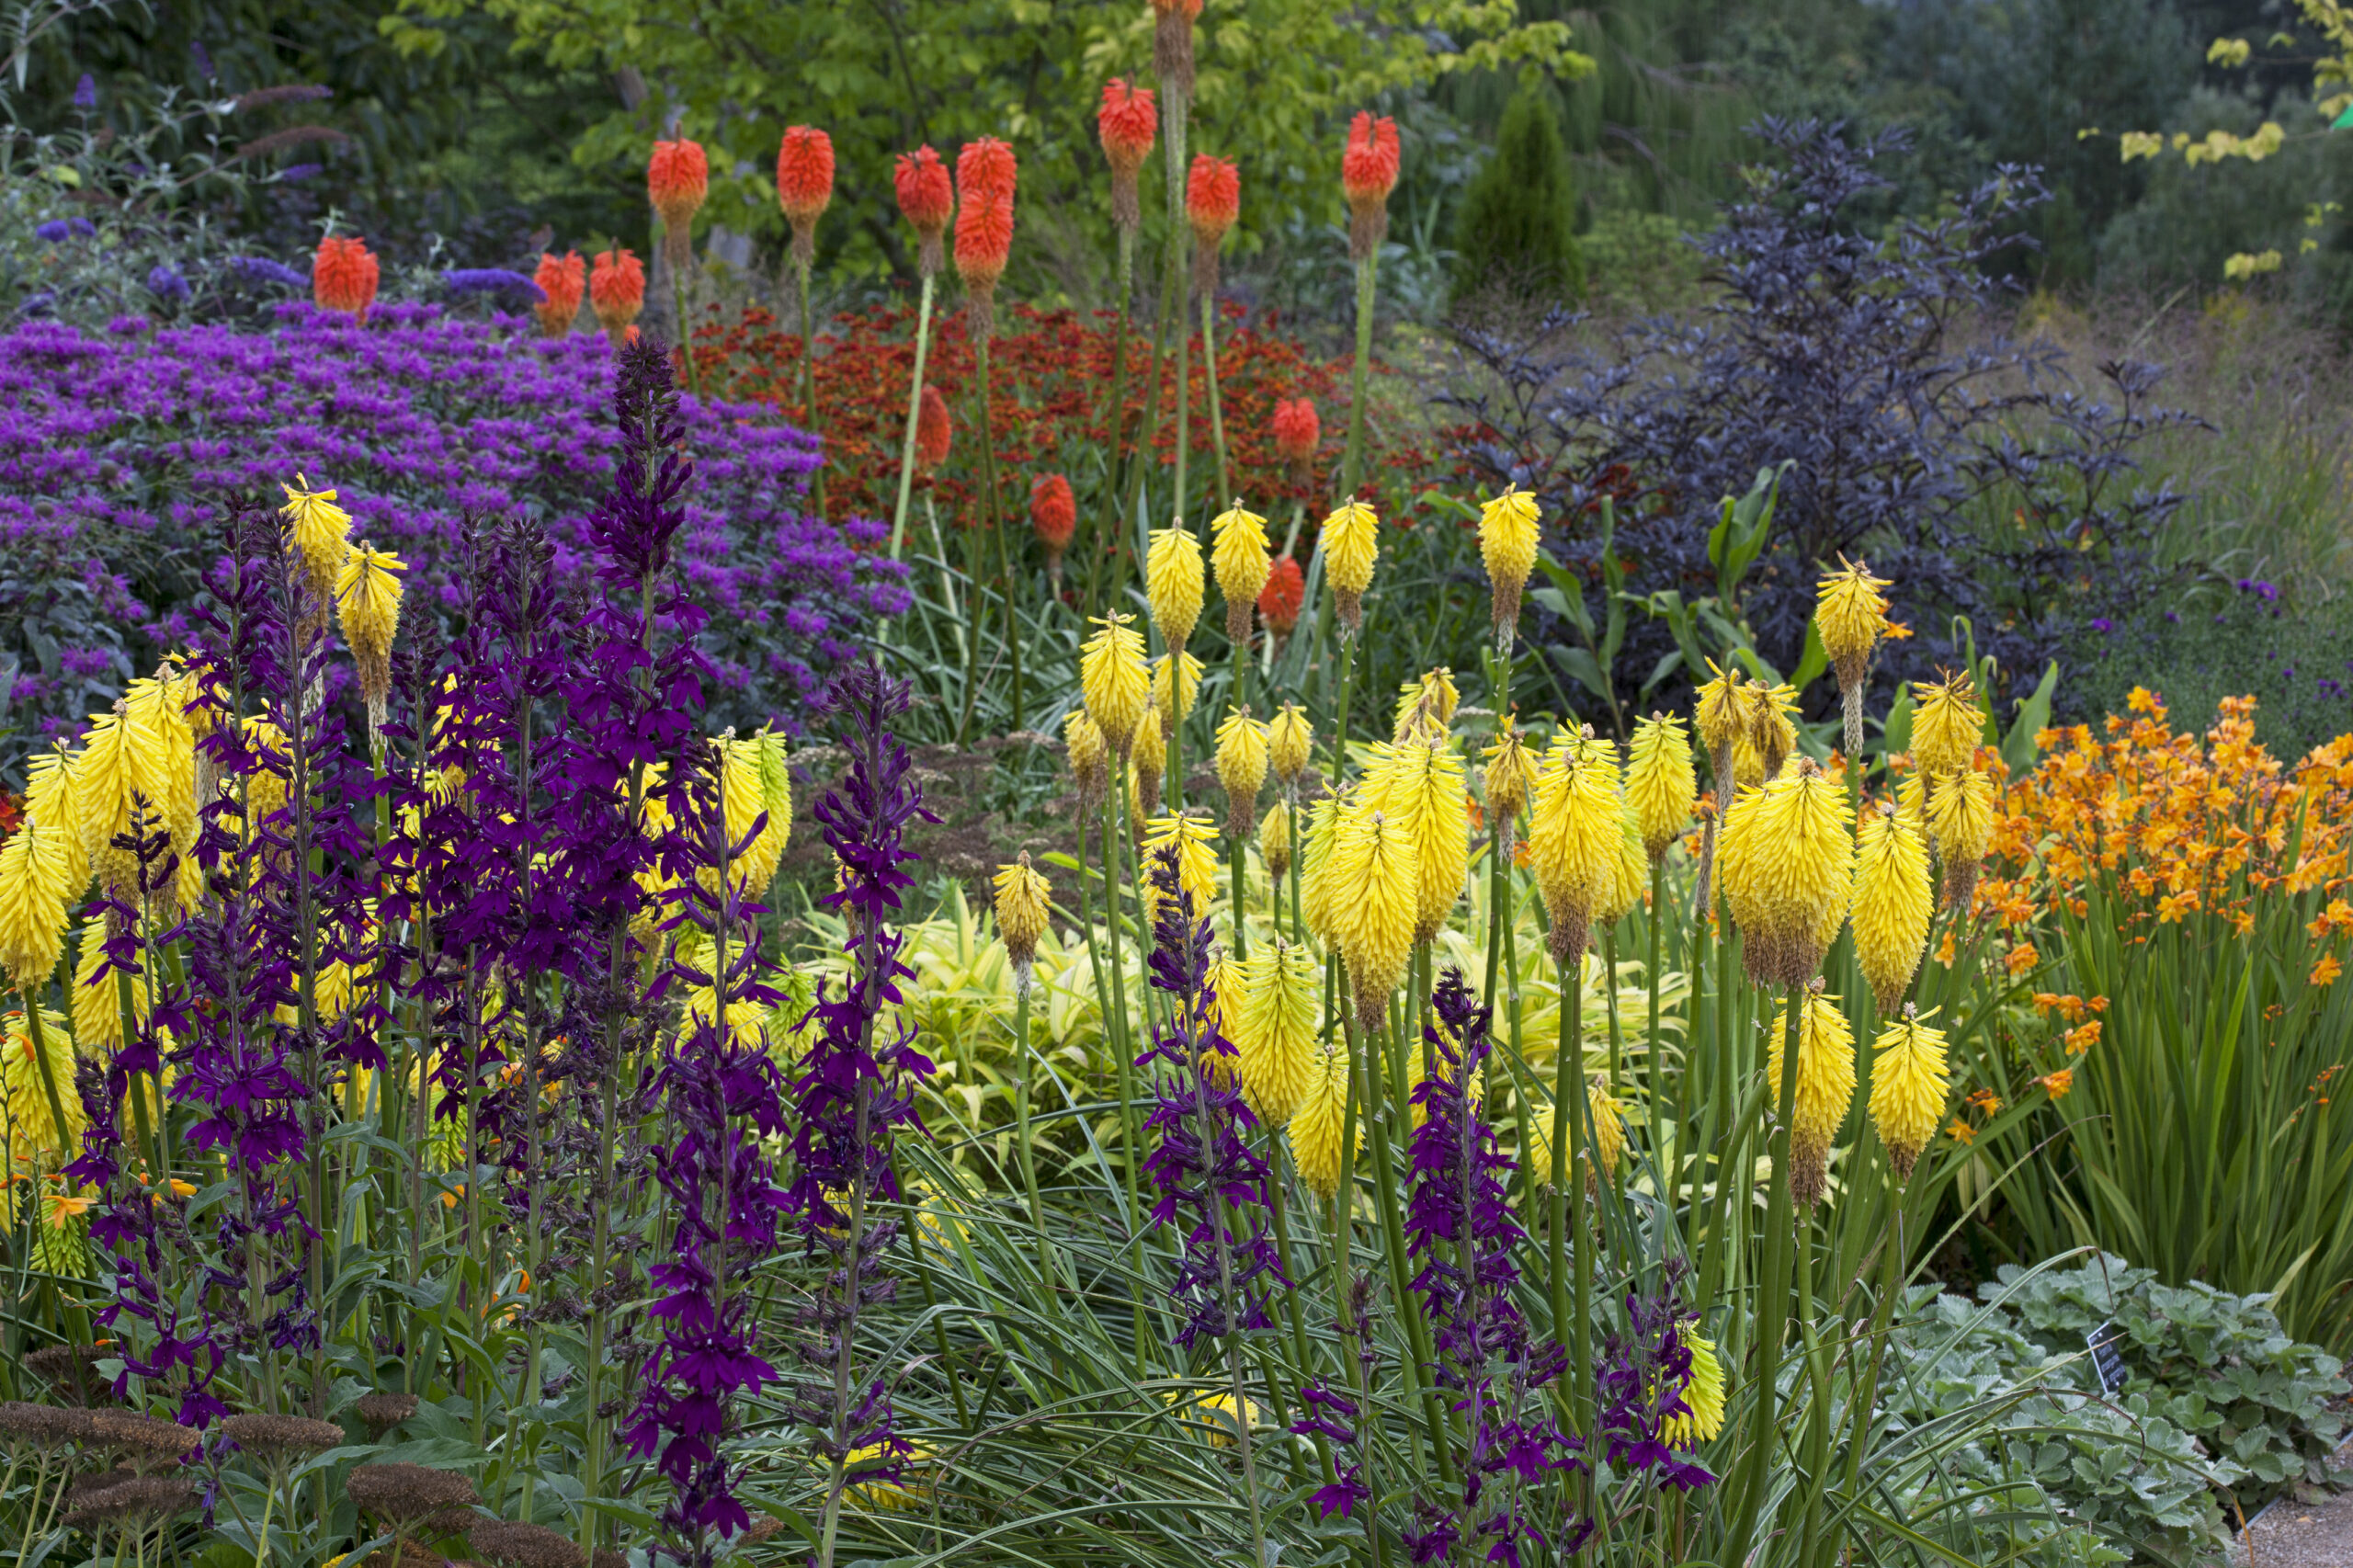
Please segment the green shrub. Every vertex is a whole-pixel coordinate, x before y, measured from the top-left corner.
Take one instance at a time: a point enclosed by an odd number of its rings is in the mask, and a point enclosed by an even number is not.
[[[1576,197],[1574,174],[1556,113],[1553,89],[1545,82],[1523,83],[1505,109],[1494,153],[1466,192],[1460,222],[1456,293],[1459,299],[1494,285],[1538,298],[1575,299],[1584,292],[1584,271],[1575,232]]]

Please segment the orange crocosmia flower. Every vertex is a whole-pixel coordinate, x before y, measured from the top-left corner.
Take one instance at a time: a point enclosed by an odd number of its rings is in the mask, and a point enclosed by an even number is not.
[[[2013,978],[2036,969],[2040,962],[2039,953],[2031,944],[2022,942],[2013,947],[2005,957],[2005,968]]]
[[[2004,1103],[1998,1094],[1989,1088],[1981,1088],[1971,1092],[1967,1102],[1989,1117],[2001,1109]]]
[[[2073,1069],[2060,1068],[2037,1079],[2047,1090],[2053,1100],[2064,1097],[2073,1088]]]
[[[1973,1143],[1974,1129],[1962,1119],[1956,1118],[1947,1129],[1948,1135],[1954,1140],[1964,1144]]]
[[[62,1229],[69,1220],[81,1216],[96,1205],[96,1195],[79,1195],[63,1192],[55,1192],[45,1195],[49,1210],[47,1222],[51,1229]]]
[[[2200,906],[2199,893],[2194,890],[2164,896],[2159,902],[2157,915],[2160,924],[2177,923],[2188,913],[2196,911]]]
[[[1512,857],[1515,866],[1525,868],[1531,864],[1531,845],[1529,839],[1522,837],[1515,841]]]
[[[2315,964],[2309,977],[2309,983],[2317,986],[2327,986],[2342,972],[2342,967],[2336,956],[2332,954],[2323,956]]]
[[[1883,641],[1899,641],[1911,638],[1915,634],[1912,629],[1906,624],[1890,620],[1884,623],[1881,634]]]
[[[2083,1054],[2100,1040],[2104,1025],[2101,1021],[2095,1019],[2068,1031],[2063,1038],[2066,1050],[2071,1056]]]

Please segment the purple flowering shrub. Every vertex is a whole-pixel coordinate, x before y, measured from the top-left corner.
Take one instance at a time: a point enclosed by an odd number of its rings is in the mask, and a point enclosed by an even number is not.
[[[0,334],[0,672],[17,665],[8,699],[19,730],[40,734],[100,706],[190,634],[190,605],[235,505],[278,499],[278,485],[300,474],[338,490],[360,536],[408,561],[410,605],[452,614],[460,607],[461,538],[468,520],[517,513],[533,517],[548,541],[559,591],[577,592],[595,550],[587,519],[614,475],[618,438],[608,416],[615,356],[600,335],[540,340],[523,316],[461,319],[433,304],[381,304],[362,325],[297,301],[277,306],[275,330],[157,325],[133,315],[99,333],[34,320]],[[828,525],[800,509],[819,445],[759,408],[688,399],[685,439],[699,480],[675,545],[681,579],[708,619],[699,643],[716,676],[705,697],[710,722],[747,728],[795,712],[879,619],[905,608],[903,570],[873,551],[883,530],[863,518]]]

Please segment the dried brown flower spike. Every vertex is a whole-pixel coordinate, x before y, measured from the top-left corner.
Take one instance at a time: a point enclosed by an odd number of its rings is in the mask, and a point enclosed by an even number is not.
[[[346,1494],[363,1510],[380,1519],[397,1525],[413,1525],[449,1510],[465,1507],[477,1501],[472,1481],[461,1474],[404,1462],[378,1462],[358,1466],[346,1480]]]
[[[581,1568],[585,1557],[577,1544],[558,1531],[533,1523],[491,1519],[472,1526],[467,1537],[474,1552],[503,1568]]]
[[[49,1384],[61,1400],[86,1407],[112,1392],[94,1369],[96,1363],[114,1353],[110,1348],[91,1345],[56,1345],[35,1351],[25,1357],[24,1365]]]
[[[86,1442],[121,1453],[134,1471],[142,1473],[173,1463],[201,1444],[200,1433],[170,1421],[111,1408],[88,1412]]]
[[[418,1397],[413,1393],[400,1392],[377,1392],[362,1396],[352,1407],[375,1436],[414,1416],[419,1406]]]
[[[302,1417],[266,1414],[251,1414],[230,1416],[222,1425],[222,1430],[243,1449],[267,1457],[320,1451],[340,1446],[347,1438],[342,1427],[333,1423]]]
[[[13,1455],[20,1451],[54,1452],[78,1442],[91,1440],[88,1412],[78,1409],[70,1410],[21,1401],[0,1402],[0,1446]]]

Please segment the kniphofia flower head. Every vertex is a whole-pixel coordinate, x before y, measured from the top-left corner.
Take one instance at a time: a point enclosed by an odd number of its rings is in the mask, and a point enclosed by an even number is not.
[[[1712,677],[1698,688],[1694,717],[1695,729],[1713,767],[1719,765],[1741,727],[1741,700],[1737,693],[1743,676],[1737,665],[1729,669],[1719,669],[1711,660],[1707,663]],[[1732,785],[1729,777],[1716,779],[1720,810],[1730,804]]]
[[[1268,765],[1267,726],[1251,717],[1245,709],[1231,710],[1216,731],[1215,764],[1221,783],[1228,800],[1226,832],[1236,843],[1247,837],[1255,825],[1256,796],[1265,784]]]
[[[373,733],[383,725],[391,679],[390,656],[399,620],[403,597],[402,576],[407,565],[392,553],[373,551],[364,540],[349,551],[335,585],[335,604],[345,640],[351,649]]]
[[[1349,1074],[1347,1050],[1336,1033],[1332,1040],[1320,1048],[1311,1065],[1307,1090],[1290,1119],[1284,1132],[1302,1181],[1326,1203],[1336,1194],[1345,1169],[1353,1165],[1356,1152],[1362,1147],[1365,1119],[1361,1112],[1354,1119],[1356,1138],[1344,1155],[1342,1145]]]
[[[310,591],[322,609],[333,601],[349,549],[350,515],[336,504],[338,492],[332,488],[314,490],[309,486],[306,475],[299,472],[295,485],[280,484],[288,502],[279,511],[285,522],[288,546],[301,562]]]
[[[1324,521],[1322,540],[1326,575],[1334,586],[1335,607],[1346,636],[1352,637],[1361,625],[1361,602],[1371,583],[1379,552],[1377,515],[1370,505],[1351,501],[1340,506]]]
[[[59,960],[70,901],[77,900],[86,878],[72,878],[77,861],[87,865],[77,822],[44,822],[33,817],[20,825],[0,847],[0,969],[20,993],[42,990]],[[64,1083],[71,1084],[70,1061]]]
[[[1296,702],[1285,702],[1269,726],[1269,762],[1278,778],[1286,786],[1294,785],[1309,762],[1313,738],[1312,725]]]
[[[1434,940],[1463,891],[1467,875],[1468,812],[1461,762],[1449,743],[1435,740],[1399,744],[1381,766],[1381,777],[1368,787],[1378,791],[1381,809],[1413,844],[1416,871],[1413,939],[1419,944]]]
[[[1400,684],[1400,699],[1394,715],[1392,740],[1401,744],[1410,740],[1441,738],[1446,734],[1461,699],[1449,666],[1438,666],[1427,671],[1414,680]]]
[[[1258,619],[1280,646],[1296,628],[1304,604],[1304,577],[1295,558],[1287,554],[1270,562],[1267,577],[1257,597]]]
[[[1906,1005],[1902,1016],[1881,1032],[1874,1044],[1872,1086],[1869,1101],[1870,1113],[1899,1180],[1907,1179],[1919,1155],[1942,1121],[1949,1084],[1946,1037]]]
[[[74,1043],[63,1016],[44,1006],[40,1013],[43,1049],[38,1052],[26,1015],[19,1007],[0,1015],[0,1089],[5,1089],[5,1107],[12,1131],[14,1150],[52,1167],[74,1153],[88,1119],[81,1096],[71,1090],[75,1072]],[[53,1110],[42,1075],[44,1060],[48,1080],[59,1085],[58,1102]],[[62,1110],[65,1123],[60,1128],[57,1112]]]
[[[1237,498],[1233,506],[1212,519],[1213,544],[1211,560],[1226,606],[1226,630],[1230,641],[1240,647],[1250,636],[1251,614],[1271,570],[1264,517],[1246,510]]]
[[[1244,991],[1234,1037],[1242,1090],[1261,1121],[1269,1128],[1282,1129],[1310,1094],[1317,1065],[1317,1036],[1321,1007],[1321,966],[1306,948],[1279,939],[1256,950],[1244,967]]]
[[[1826,1190],[1826,1165],[1831,1142],[1850,1108],[1857,1081],[1853,1035],[1836,998],[1824,994],[1817,983],[1802,992],[1793,1107],[1790,1135],[1790,1178],[1793,1200],[1807,1207],[1818,1201]],[[1774,1106],[1780,1101],[1789,1008],[1785,1000],[1776,1012],[1769,1042],[1768,1085]]]
[[[1858,828],[1854,892],[1850,917],[1859,968],[1872,989],[1882,1017],[1894,1015],[1920,961],[1933,908],[1927,847],[1917,819],[1883,801],[1867,811]]]
[[[1074,536],[1076,519],[1074,496],[1068,479],[1061,473],[1042,475],[1034,483],[1030,498],[1030,513],[1035,535],[1047,558],[1050,577],[1059,588],[1062,559]]]
[[[380,264],[361,238],[330,235],[322,239],[315,255],[313,278],[314,301],[320,309],[345,313],[362,321],[379,291]]]
[[[1194,87],[1194,61],[1192,27],[1202,7],[1202,0],[1151,0],[1155,17],[1154,72],[1165,90],[1176,92],[1180,100],[1190,100]]]
[[[612,342],[619,347],[642,310],[645,281],[642,262],[626,247],[597,254],[592,265],[589,289],[592,310]]]
[[[1515,629],[1524,586],[1534,566],[1539,542],[1539,506],[1534,494],[1508,484],[1504,493],[1483,504],[1479,531],[1482,557],[1492,585],[1492,624],[1499,642],[1507,646]]]
[[[1712,1439],[1721,1433],[1725,1420],[1726,1376],[1714,1344],[1688,1326],[1679,1336],[1691,1356],[1691,1376],[1680,1397],[1686,1411],[1669,1416],[1662,1428],[1662,1438],[1672,1448],[1688,1449]]]
[[[1929,788],[1927,819],[1944,866],[1943,901],[1948,908],[1965,910],[1973,893],[1993,828],[1995,793],[1992,779],[1984,771],[1973,768],[1934,778]]]
[[[1103,800],[1108,782],[1108,748],[1103,733],[1087,710],[1084,706],[1072,709],[1064,719],[1064,736],[1067,757],[1083,815],[1090,818]]]
[[[1745,930],[1745,963],[1757,983],[1801,986],[1814,976],[1847,913],[1852,887],[1853,848],[1846,792],[1809,759],[1756,790],[1744,791],[1726,815],[1717,866],[1728,911]]]
[[[915,445],[916,466],[919,472],[927,475],[946,462],[951,448],[953,423],[949,407],[937,386],[926,384],[923,390],[918,415]]]
[[[586,263],[577,251],[568,251],[562,258],[543,252],[533,278],[545,297],[532,307],[543,335],[551,339],[567,336],[577,315],[586,291]]]
[[[1271,882],[1279,885],[1289,870],[1292,853],[1290,807],[1284,800],[1279,799],[1271,803],[1260,823],[1258,835],[1260,852]]]
[[[894,170],[894,189],[902,213],[919,237],[919,275],[927,278],[937,275],[944,258],[943,241],[956,202],[949,171],[934,149],[926,143],[911,153],[898,154]]]
[[[1010,144],[991,136],[967,142],[960,151],[957,167],[958,211],[956,216],[954,262],[973,312],[975,331],[984,337],[993,327],[993,295],[1008,261],[1013,234],[1017,163]]]
[[[1271,431],[1276,452],[1290,468],[1294,483],[1305,483],[1320,440],[1320,422],[1313,399],[1303,396],[1294,399],[1277,399],[1271,416]]]
[[[1389,996],[1402,979],[1413,943],[1419,896],[1419,869],[1414,839],[1404,827],[1367,805],[1356,804],[1342,812],[1326,875],[1331,918],[1337,929],[1360,1025],[1369,1031],[1385,1023]]]
[[[1530,861],[1550,920],[1550,945],[1557,963],[1581,963],[1596,904],[1614,889],[1622,846],[1621,806],[1614,758],[1605,749],[1585,756],[1580,737],[1563,733],[1549,749],[1538,776],[1529,843]]]
[[[1915,683],[1911,749],[1916,767],[1931,776],[1956,772],[1971,766],[1983,731],[1983,719],[1972,676],[1966,672],[1948,673],[1942,681]]]
[[[655,141],[648,165],[647,180],[649,199],[664,227],[665,256],[673,268],[686,267],[691,260],[691,222],[706,199],[708,188],[708,165],[705,151],[699,143],[682,137],[674,141]]]
[[[1029,988],[1036,948],[1048,928],[1051,892],[1044,877],[1033,869],[1026,850],[1016,863],[1000,865],[994,885],[995,919],[1015,972],[1017,988],[1024,992]]]
[[[1508,858],[1517,836],[1518,818],[1529,806],[1539,777],[1538,761],[1526,745],[1520,733],[1506,715],[1497,736],[1482,753],[1486,765],[1481,786],[1486,814],[1501,838],[1501,853]]]
[[[1205,597],[1205,578],[1199,539],[1180,525],[1153,531],[1146,563],[1147,599],[1153,621],[1167,647],[1183,648],[1196,626]]]
[[[1188,651],[1173,654],[1165,653],[1152,661],[1152,705],[1160,719],[1164,734],[1171,733],[1189,715],[1197,698],[1203,662]]]
[[[1163,849],[1175,848],[1178,885],[1190,897],[1197,918],[1205,918],[1215,895],[1219,858],[1215,846],[1217,833],[1211,824],[1195,817],[1165,812],[1153,817],[1144,824],[1143,857],[1147,862]],[[1154,922],[1160,921],[1163,899],[1154,882],[1146,881]]]
[[[1887,601],[1880,593],[1890,582],[1871,576],[1865,562],[1849,562],[1841,557],[1840,571],[1820,579],[1815,622],[1824,653],[1830,660],[1842,689],[1857,685],[1864,678],[1871,653],[1886,626]]]
[[[1360,262],[1373,255],[1385,234],[1387,222],[1386,203],[1398,180],[1401,164],[1401,146],[1393,119],[1359,111],[1351,123],[1342,162],[1343,190],[1351,212],[1350,250],[1352,259]]]
[[[1697,797],[1697,780],[1690,750],[1681,720],[1661,711],[1637,722],[1631,739],[1626,791],[1646,853],[1653,862],[1663,857],[1669,846],[1687,830]]]
[[[1100,629],[1090,636],[1081,653],[1081,683],[1087,710],[1114,756],[1125,760],[1143,718],[1151,691],[1151,675],[1142,636],[1131,628],[1130,616],[1115,612],[1093,622]]]
[[[1132,747],[1131,763],[1135,791],[1131,809],[1134,818],[1152,817],[1159,812],[1167,764],[1166,750],[1166,728],[1156,708],[1138,727]]]
[[[1152,90],[1133,86],[1125,79],[1113,78],[1104,87],[1097,117],[1098,136],[1111,170],[1114,222],[1131,233],[1141,226],[1138,173],[1154,147],[1156,136],[1157,109]]]
[[[1218,286],[1219,245],[1238,217],[1239,187],[1238,166],[1233,162],[1204,153],[1195,155],[1187,181],[1186,211],[1196,240],[1195,286],[1205,299],[1214,295]]]
[[[777,187],[780,208],[792,228],[792,256],[797,264],[805,265],[813,258],[815,223],[830,203],[835,177],[835,154],[828,132],[808,125],[788,127],[780,143],[776,171]]]

